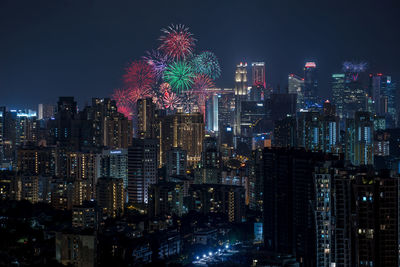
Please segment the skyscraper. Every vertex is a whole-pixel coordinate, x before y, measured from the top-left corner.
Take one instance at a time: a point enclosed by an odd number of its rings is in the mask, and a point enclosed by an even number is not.
[[[265,62],[253,62],[252,65],[252,86],[255,86],[260,85],[264,88],[266,88],[265,69]]]
[[[155,115],[155,111],[156,107],[151,98],[146,98],[144,99],[139,99],[137,102],[137,137],[140,138],[155,138],[155,134],[153,124],[154,126]]]
[[[246,96],[247,98],[247,89],[248,91],[247,84],[247,63],[245,63],[239,62],[241,63],[236,66],[235,79],[235,95],[240,96]]]
[[[345,90],[346,85],[345,78],[345,74],[339,73],[341,74],[332,74],[331,79],[331,83],[333,99],[333,103],[336,107],[338,116],[341,118],[345,117],[344,116],[344,106]]]
[[[132,145],[128,150],[128,203],[141,205],[148,203],[148,190],[150,185],[157,183],[158,174],[157,171],[158,166],[157,161],[157,140],[153,139],[134,139]]]
[[[288,93],[291,94],[296,94],[297,96],[297,107],[296,109],[298,110],[305,107],[304,98],[304,78],[302,78],[294,74],[289,74],[288,77]]]
[[[315,62],[306,62],[304,69],[304,101],[306,105],[311,105],[318,102],[318,88],[317,71],[317,67]]]

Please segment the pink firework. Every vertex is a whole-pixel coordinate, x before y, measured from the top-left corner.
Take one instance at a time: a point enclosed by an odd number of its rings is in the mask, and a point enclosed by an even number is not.
[[[206,89],[215,87],[213,80],[211,78],[204,74],[199,74],[194,78],[193,91],[194,93],[198,95],[202,95],[205,96],[207,92],[206,93]]]
[[[158,39],[162,42],[158,49],[163,52],[168,56],[176,60],[185,60],[188,56],[192,55],[195,44],[196,39],[194,39],[188,28],[181,24],[177,25],[172,25],[165,29],[160,30],[165,34]]]
[[[163,102],[166,109],[174,110],[175,109],[181,104],[180,98],[173,92],[171,91],[165,91],[165,92],[163,96]]]
[[[134,88],[141,91],[150,90],[152,86],[155,82],[156,75],[153,67],[143,60],[137,60],[139,61],[134,61],[130,63],[126,69],[126,72],[123,77],[124,82],[126,86],[130,88]]]
[[[171,87],[169,83],[165,82],[161,84],[159,88],[160,88],[160,92],[164,93],[164,92],[172,90],[171,89]]]
[[[129,91],[129,98],[132,104],[135,105],[136,105],[137,100],[144,98],[151,97],[152,97],[150,88],[146,89],[132,88]]]
[[[126,89],[115,89],[114,93],[112,94],[111,98],[116,101],[118,107],[119,106],[126,106],[130,104],[130,91]]]
[[[134,119],[133,118],[133,111],[131,107],[130,106],[120,105],[122,106],[117,106],[118,112],[121,113],[130,120]]]

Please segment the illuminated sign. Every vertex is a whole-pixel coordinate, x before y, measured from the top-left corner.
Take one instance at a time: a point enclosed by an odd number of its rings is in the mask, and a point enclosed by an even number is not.
[[[121,154],[122,153],[121,150],[114,150],[110,151],[110,154]]]
[[[316,67],[316,63],[314,62],[306,62],[305,67],[308,68],[315,68]]]

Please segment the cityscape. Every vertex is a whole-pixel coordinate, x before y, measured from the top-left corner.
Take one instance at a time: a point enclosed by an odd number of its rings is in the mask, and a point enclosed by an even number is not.
[[[376,55],[346,58],[329,67],[312,52],[302,60],[289,60],[297,67],[278,75],[273,63],[260,51],[237,51],[244,54],[233,65],[220,54],[219,46],[213,43],[229,37],[228,33],[217,41],[192,29],[202,28],[188,17],[189,23],[182,23],[169,8],[166,22],[150,24],[140,31],[152,36],[150,41],[134,40],[147,48],[124,55],[124,63],[114,67],[122,71],[109,73],[117,82],[105,92],[94,86],[80,92],[73,90],[55,89],[39,88],[34,98],[14,92],[11,82],[22,83],[12,68],[5,70],[0,66],[0,266],[254,266],[277,267],[387,267],[400,265],[400,77],[395,65],[376,60]],[[49,10],[87,9],[95,13],[97,1],[87,5],[63,2],[62,8],[45,1],[37,6],[26,5],[27,9],[46,20],[62,20],[56,16],[45,17]],[[0,7],[16,12],[19,4],[5,1]],[[10,12],[1,23],[12,25],[14,13]],[[24,31],[14,24],[14,36],[24,36]],[[118,15],[131,5],[118,3]],[[45,25],[28,19],[21,24],[39,23],[39,29],[47,29]],[[191,3],[179,8],[189,7],[193,15],[197,8]],[[17,50],[11,48],[0,53],[14,55]],[[134,10],[146,10],[148,4],[141,4]],[[257,7],[266,9],[267,5],[254,1]],[[78,19],[70,26],[86,24]],[[45,68],[50,77],[57,71]],[[225,10],[218,4],[214,12]],[[328,11],[319,6],[310,9]],[[67,54],[71,48],[59,48]],[[379,50],[391,49],[382,44]]]

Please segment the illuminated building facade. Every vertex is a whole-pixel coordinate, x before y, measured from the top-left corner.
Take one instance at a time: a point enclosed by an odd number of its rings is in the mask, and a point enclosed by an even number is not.
[[[260,85],[264,88],[266,88],[265,69],[265,62],[253,62],[252,65],[252,86],[255,86]]]
[[[307,62],[305,63],[304,72],[304,101],[306,105],[311,105],[318,102],[318,88],[317,71],[317,67],[315,62]]]
[[[108,217],[115,217],[123,214],[124,212],[125,198],[125,194],[124,189],[123,180],[119,178],[106,177],[102,177],[98,179],[96,187],[97,187],[97,194],[96,198],[98,206],[102,215]]]
[[[288,77],[288,93],[291,94],[296,94],[297,96],[297,106],[296,110],[300,110],[300,109],[305,107],[304,96],[304,78],[302,78],[294,74],[289,74]]]

